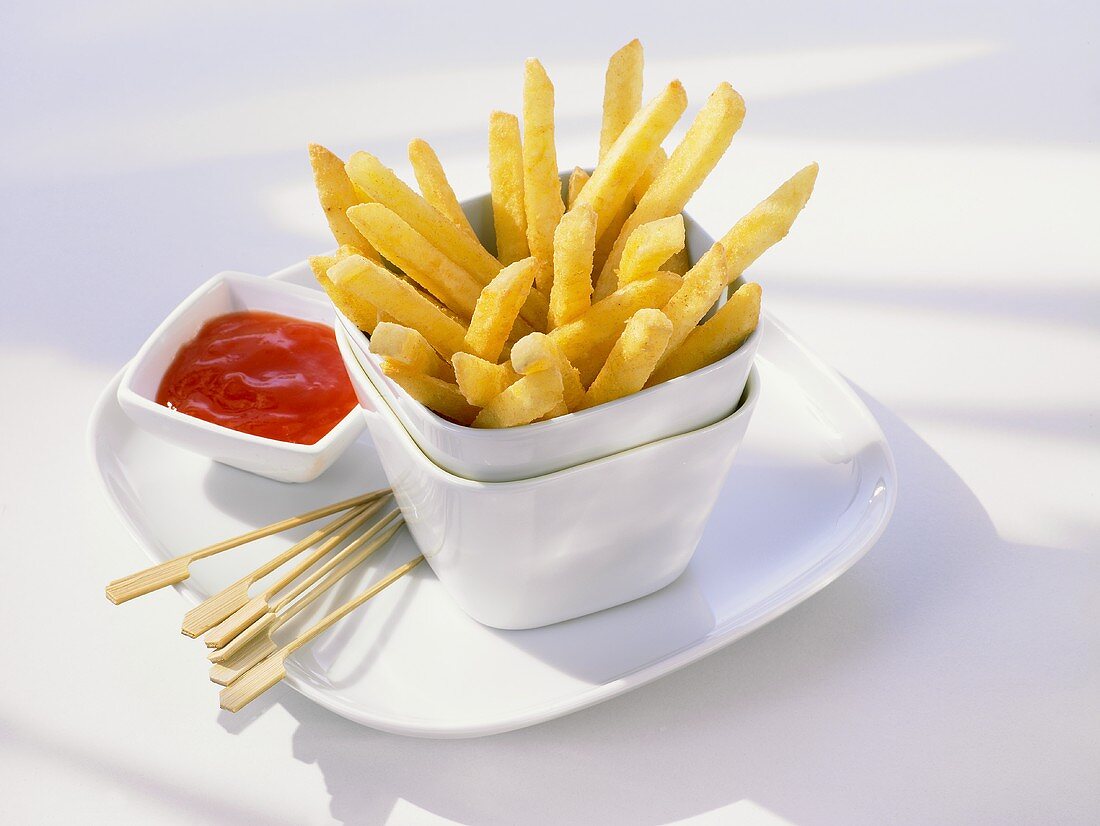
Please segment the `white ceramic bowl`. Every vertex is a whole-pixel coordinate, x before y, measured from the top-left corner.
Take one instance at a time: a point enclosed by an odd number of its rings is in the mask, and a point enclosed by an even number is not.
[[[155,400],[161,379],[181,347],[193,338],[207,320],[226,313],[245,310],[267,311],[331,325],[331,305],[323,293],[302,286],[242,273],[222,272],[201,286],[173,311],[149,337],[125,371],[118,392],[118,403],[130,418],[145,431],[216,461],[278,481],[309,482],[326,470],[361,433],[365,423],[355,407],[329,433],[313,445],[301,445],[248,434],[205,421],[158,404]]]
[[[419,448],[351,354],[347,332],[337,328],[337,341],[343,350],[379,459],[415,540],[446,590],[466,613],[483,624],[504,629],[538,627],[588,614],[650,594],[678,578],[689,562],[744,435],[759,395],[759,376],[753,369],[738,409],[711,425],[557,472],[521,481],[489,483],[464,479],[439,468]]]
[[[368,338],[345,316],[337,310],[337,321],[346,331],[358,362],[421,449],[439,466],[464,478],[490,482],[513,481],[549,473],[672,435],[691,431],[722,419],[735,409],[744,389],[759,341],[759,332],[754,333],[735,353],[702,369],[610,403],[543,422],[499,430],[483,430],[458,425],[440,417],[408,395],[404,390],[383,374],[379,359],[369,351]],[[493,248],[493,238],[489,195],[465,201],[462,206],[480,237]],[[714,241],[688,215],[684,215],[689,253],[695,258],[707,250]]]

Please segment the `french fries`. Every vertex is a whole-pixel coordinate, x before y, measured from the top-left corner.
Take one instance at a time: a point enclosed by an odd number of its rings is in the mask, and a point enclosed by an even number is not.
[[[658,309],[644,309],[638,311],[631,317],[585,396],[584,407],[591,407],[617,399],[642,389],[666,349],[673,331],[673,322]]]
[[[597,165],[590,179],[578,195],[574,209],[583,204],[593,209],[598,216],[597,238],[602,236],[653,158],[660,146],[686,108],[687,100],[683,85],[678,81],[673,81],[652,101],[637,113]]]
[[[460,207],[459,202],[446,176],[440,160],[430,145],[422,139],[417,138],[410,142],[408,149],[408,155],[417,182],[423,196],[431,205],[448,218],[460,229],[476,240],[476,235],[466,216]]]
[[[378,261],[378,255],[366,240],[351,223],[345,214],[348,208],[363,200],[346,174],[343,161],[328,149],[318,144],[309,144],[309,154],[319,200],[331,231],[338,245],[350,245],[358,248],[365,257]]]
[[[397,383],[405,392],[430,409],[458,423],[468,425],[472,424],[478,415],[478,410],[467,402],[457,385],[426,374],[412,372],[388,360],[383,360],[382,367],[384,374]]]
[[[589,207],[580,206],[563,216],[555,231],[553,257],[554,278],[551,289],[548,318],[548,329],[553,329],[577,318],[587,310],[591,303],[593,258],[596,238],[596,215]]]
[[[709,365],[733,353],[756,328],[759,319],[761,291],[760,285],[750,282],[740,287],[710,319],[692,331],[680,346],[675,349],[654,372],[648,381],[646,386],[653,386]]]
[[[355,152],[346,163],[318,144],[309,145],[319,200],[340,247],[336,253],[311,257],[312,270],[334,305],[370,336],[369,349],[402,390],[445,418],[474,427],[513,427],[587,410],[706,366],[738,349],[759,323],[761,290],[756,283],[744,284],[707,319],[720,297],[769,248],[786,236],[812,193],[818,170],[816,163],[803,168],[745,215],[693,263],[682,210],[730,145],[744,118],[744,101],[728,83],[719,83],[669,156],[661,146],[687,107],[686,91],[675,79],[642,106],[642,45],[635,39],[613,54],[606,69],[598,161],[593,172],[574,167],[563,198],[555,141],[555,89],[538,60],[525,62],[521,122],[515,115],[493,111],[488,126],[490,196],[496,255],[484,247],[474,230],[483,230],[481,212],[464,213],[433,148],[421,138],[407,147],[420,195],[368,152]]]
[[[489,128],[489,164],[491,188],[491,198],[498,259],[504,266],[529,256],[524,194],[524,171],[519,122],[517,116],[501,112],[493,112],[490,117]]]
[[[818,172],[818,165],[814,162],[798,172],[735,224],[720,241],[726,249],[730,283],[735,280],[764,252],[787,235],[794,221],[804,207],[812,193]]]
[[[388,207],[380,203],[356,205],[348,210],[349,219],[387,260],[391,262],[426,291],[436,297],[447,307],[465,320],[471,317],[482,287],[475,278],[445,256]]]
[[[517,320],[518,315],[532,287],[537,267],[534,258],[530,257],[507,266],[481,291],[465,337],[466,351],[488,361],[496,361],[500,354]]]
[[[370,351],[395,364],[408,372],[424,374],[451,382],[455,382],[455,373],[451,366],[441,358],[418,330],[389,322],[382,322],[377,324],[370,336],[369,347]]]
[[[467,353],[459,352],[452,357],[452,364],[459,389],[470,405],[483,407],[521,377],[510,364],[497,364]]]
[[[743,99],[727,82],[718,86],[696,117],[684,138],[673,152],[643,196],[634,212],[623,226],[597,281],[597,295],[614,287],[616,274],[625,244],[633,230],[642,224],[679,213],[727,149],[743,121],[745,109]]]
[[[352,256],[333,265],[327,272],[328,277],[341,291],[347,291],[354,299],[370,302],[401,324],[419,330],[434,348],[447,359],[465,347],[466,328],[418,292],[416,288],[381,266],[361,256]]]
[[[527,225],[527,238],[530,251],[538,263],[537,286],[544,294],[549,294],[553,277],[553,234],[564,212],[554,138],[554,87],[539,61],[531,59],[526,62],[523,92],[523,138],[522,149],[524,176],[524,195]]]
[[[663,307],[680,286],[683,279],[671,273],[659,272],[650,278],[635,281],[595,304],[581,317],[552,331],[549,336],[565,357],[580,371],[582,381],[586,386],[593,380],[629,318],[639,309]]]
[[[663,312],[672,324],[672,331],[668,345],[670,351],[679,346],[718,299],[728,283],[725,247],[717,242],[684,277],[681,286],[664,307]]]
[[[631,235],[624,249],[617,286],[622,286],[658,271],[671,257],[685,247],[685,230],[682,216],[678,214],[639,226]],[[597,300],[606,296],[598,295]]]
[[[473,421],[473,427],[512,427],[532,422],[540,418],[563,401],[563,386],[561,373],[553,367],[524,376],[506,389],[484,407]]]

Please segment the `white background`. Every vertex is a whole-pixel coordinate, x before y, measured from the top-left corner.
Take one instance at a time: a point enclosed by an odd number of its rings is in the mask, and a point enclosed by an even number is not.
[[[72,823],[566,823],[1078,823],[1100,823],[1100,379],[1100,149],[1100,16],[1095,3],[680,3],[655,4],[413,3],[34,3],[0,10],[0,236],[6,293],[0,305],[0,620],[0,821]],[[181,603],[170,591],[115,609],[102,596],[103,583],[144,561],[96,488],[84,447],[84,427],[95,395],[165,314],[196,285],[222,268],[267,273],[331,245],[311,192],[305,142],[317,139],[342,153],[367,147],[404,173],[404,142],[420,135],[437,147],[461,197],[486,189],[484,124],[490,108],[518,109],[522,58],[539,55],[557,85],[561,165],[594,161],[604,61],[633,35],[647,46],[647,95],[675,74],[685,80],[694,110],[719,80],[729,79],[749,103],[744,129],[691,210],[715,235],[806,161],[821,162],[817,191],[789,239],[752,269],[769,307],[851,380],[879,419],[896,451],[903,497],[880,544],[839,582],[763,630],[692,667],[608,704],[527,730],[477,741],[421,742],[363,730],[278,687],[256,712],[230,719],[196,680],[194,653],[176,631]]]

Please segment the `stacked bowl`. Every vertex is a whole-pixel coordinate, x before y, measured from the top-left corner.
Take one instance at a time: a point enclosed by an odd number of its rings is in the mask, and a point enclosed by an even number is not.
[[[760,391],[758,375],[752,364],[760,333],[756,331],[736,352],[705,368],[604,405],[520,427],[483,430],[453,424],[421,405],[385,376],[365,334],[338,311],[336,337],[382,465],[415,540],[444,587],[469,615],[488,626],[505,629],[538,627],[591,613],[650,594],[675,580],[688,565],[748,425]],[[487,195],[462,205],[476,230],[492,250],[492,222]],[[695,258],[709,247],[712,240],[685,214],[689,251]]]

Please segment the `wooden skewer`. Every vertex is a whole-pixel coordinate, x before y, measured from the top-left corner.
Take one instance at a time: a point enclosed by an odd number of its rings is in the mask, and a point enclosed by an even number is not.
[[[286,677],[285,660],[294,652],[314,639],[344,617],[414,568],[425,559],[421,554],[400,566],[364,592],[335,610],[297,637],[242,674],[239,679],[220,691],[220,707],[235,713]]]
[[[206,633],[204,640],[208,647],[217,648],[224,646],[250,625],[273,610],[268,601],[287,587],[332,550],[343,542],[377,512],[387,502],[384,496],[360,510],[358,515],[329,537],[278,581],[259,595],[252,598]]]
[[[269,574],[308,548],[340,528],[360,514],[366,506],[359,506],[332,521],[224,589],[201,602],[185,615],[181,632],[192,638],[204,633],[234,612],[248,601],[248,589],[256,581]]]
[[[316,587],[288,608],[283,613],[267,615],[224,648],[212,653],[209,658],[214,664],[210,672],[211,681],[227,686],[244,672],[278,649],[272,637],[275,632],[386,543],[404,522],[400,516],[385,533],[366,546],[364,536],[354,541],[358,547],[348,546],[352,553],[319,582]],[[397,515],[399,510],[391,513]]]
[[[174,558],[149,568],[111,582],[106,588],[106,596],[113,604],[119,604],[161,588],[184,581],[189,577],[189,566],[193,562],[241,545],[371,501],[389,493],[388,488],[358,496],[262,527],[241,535]]]

